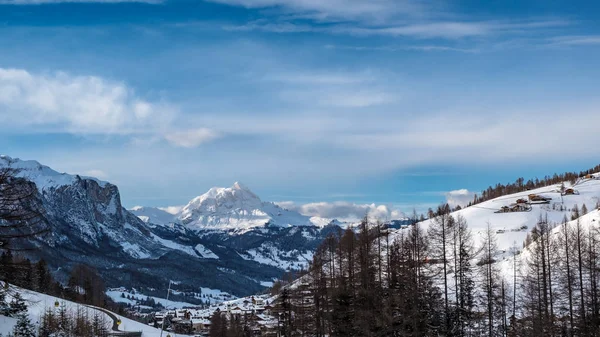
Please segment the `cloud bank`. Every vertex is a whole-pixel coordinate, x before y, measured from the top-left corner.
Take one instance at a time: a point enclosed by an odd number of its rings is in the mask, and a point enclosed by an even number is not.
[[[406,217],[404,213],[392,207],[393,206],[370,204],[358,204],[344,201],[330,202],[320,202],[301,204],[289,201],[276,202],[277,205],[286,209],[296,211],[303,215],[335,219],[343,221],[358,221],[366,215],[370,218],[384,221],[389,220],[400,219]]]

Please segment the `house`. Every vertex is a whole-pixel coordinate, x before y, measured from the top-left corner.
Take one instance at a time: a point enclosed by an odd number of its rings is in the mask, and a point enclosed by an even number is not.
[[[534,194],[529,194],[528,196],[529,200],[533,202],[537,202],[548,203],[553,198],[545,197],[540,195]]]
[[[203,333],[208,333],[211,324],[210,320],[206,319],[192,319],[191,322],[193,331]]]

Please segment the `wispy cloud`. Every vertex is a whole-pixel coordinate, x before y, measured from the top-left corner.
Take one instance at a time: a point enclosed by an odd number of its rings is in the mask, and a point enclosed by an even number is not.
[[[299,23],[280,21],[272,22],[261,19],[241,25],[232,25],[224,26],[225,30],[246,31],[257,31],[277,33],[302,33],[307,32],[336,34],[341,35],[370,36],[407,37],[422,39],[456,39],[477,37],[522,34],[542,31],[549,28],[564,27],[572,23],[566,20],[505,21],[418,21],[400,24],[392,23],[374,26],[358,24],[350,24],[346,23],[322,25],[311,25]]]
[[[399,98],[398,94],[394,95],[383,91],[369,90],[365,89],[363,90],[352,90],[344,92],[331,92],[319,98],[317,102],[321,105],[326,106],[346,108],[362,108],[386,104],[393,102]]]
[[[372,81],[374,80],[374,75],[367,72],[363,73],[356,73],[352,74],[336,72],[308,73],[293,72],[289,73],[271,74],[264,77],[264,80],[280,82],[291,84],[323,85],[343,85],[354,84]]]
[[[563,151],[579,157],[591,154],[592,150],[588,145],[596,136],[592,128],[582,126],[580,121],[585,120],[591,124],[600,123],[600,116],[592,105],[580,108],[572,106],[566,107],[549,107],[544,114],[531,110],[512,107],[497,114],[500,118],[491,123],[487,117],[464,113],[456,114],[449,113],[419,117],[411,120],[389,118],[387,123],[379,125],[364,123],[361,128],[344,134],[332,135],[331,140],[341,147],[371,151],[391,151],[404,154],[400,156],[406,161],[420,161],[424,163],[431,163],[441,160],[458,163],[463,161],[496,162],[503,160],[531,160]],[[578,130],[577,134],[570,137],[564,142],[548,143],[548,135],[563,134],[568,130]],[[506,134],[527,135],[527,146],[523,146],[523,139],[518,137],[507,137]],[[541,117],[545,120],[543,128],[531,128]],[[573,119],[567,111],[578,110],[578,119]],[[488,111],[489,115],[496,115]]]
[[[557,37],[550,39],[550,43],[556,45],[578,46],[579,45],[600,45],[600,35],[581,35],[577,36],[563,36]]]
[[[35,74],[22,69],[12,69],[0,68],[0,121],[9,123],[15,128],[23,128],[29,133],[38,131],[51,132],[61,132],[85,135],[129,135],[155,137],[165,137],[173,145],[186,147],[197,146],[215,137],[211,130],[204,129],[196,129],[172,132],[173,124],[179,109],[167,102],[146,100],[124,83],[110,80],[95,76],[75,76],[62,72],[43,74]]]
[[[398,99],[398,95],[388,92],[382,82],[381,75],[368,70],[360,72],[331,72],[327,73],[313,72],[287,72],[265,76],[262,80],[270,82],[280,82],[285,85],[279,88],[279,97],[286,101],[302,104],[307,104],[333,108],[362,108],[390,103]]]
[[[247,8],[276,9],[292,18],[310,18],[317,21],[326,22],[348,21],[349,20],[371,22],[375,23],[386,21],[398,16],[408,17],[421,16],[433,9],[430,3],[426,3],[422,1],[408,0],[330,0],[326,1],[316,0],[211,0],[209,1],[235,6],[242,6]]]
[[[340,45],[329,44],[324,47],[330,49],[348,50],[357,51],[363,51],[367,52],[378,51],[392,52],[403,51],[413,51],[436,52],[450,52],[473,53],[479,52],[480,50],[476,48],[462,48],[443,45],[412,45],[400,46],[386,45],[382,46]]]

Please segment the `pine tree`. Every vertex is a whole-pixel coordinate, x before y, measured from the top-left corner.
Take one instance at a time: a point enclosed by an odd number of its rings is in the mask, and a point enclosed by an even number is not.
[[[15,273],[16,271],[15,280],[15,284],[23,288],[28,289],[33,289],[34,284],[33,283],[33,271],[31,263],[29,259],[24,259],[19,262],[15,264]]]
[[[51,289],[51,285],[53,281],[51,276],[46,262],[44,259],[40,259],[34,266],[36,276],[35,279],[36,286],[35,284],[34,289],[42,293],[49,293]]]
[[[12,300],[9,305],[9,310],[10,316],[17,317],[18,315],[23,313],[27,311],[27,305],[26,305],[24,300],[20,294],[21,293],[15,293]]]
[[[22,312],[17,315],[17,322],[13,329],[13,333],[14,337],[36,337],[35,327],[31,322],[26,312]]]
[[[9,316],[10,314],[10,309],[9,305],[6,301],[6,293],[4,289],[0,289],[0,315]]]
[[[13,259],[13,255],[11,250],[7,250],[2,252],[0,256],[0,279],[5,282],[11,283],[15,283],[15,267]]]

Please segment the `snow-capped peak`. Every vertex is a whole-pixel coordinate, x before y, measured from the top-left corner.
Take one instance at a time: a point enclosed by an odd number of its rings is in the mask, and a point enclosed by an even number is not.
[[[136,207],[130,210],[144,221],[156,224],[180,223],[193,230],[208,229],[218,229],[242,231],[266,225],[285,227],[292,226],[313,226],[322,227],[331,223],[331,219],[310,218],[295,211],[291,211],[280,207],[272,202],[264,202],[246,186],[239,182],[235,182],[231,187],[212,187],[206,193],[194,198],[177,212],[168,212],[166,208]]]
[[[262,210],[263,203],[258,196],[249,189],[237,181],[230,188],[214,187],[207,192],[191,200],[181,211],[176,217],[183,223],[192,227],[242,227],[262,225],[269,222],[270,218],[268,214]]]
[[[235,182],[231,188],[233,189],[240,190],[244,190],[250,192],[250,190],[243,184],[239,182]]]
[[[236,182],[233,186],[228,188],[216,187],[209,189],[209,191],[193,199],[183,208],[180,214],[180,218],[183,220],[193,212],[197,211],[217,213],[223,208],[227,209],[231,209],[235,208],[240,209],[246,209],[246,210],[259,207],[262,203],[259,197],[240,183]]]
[[[5,167],[9,167],[18,170],[17,175],[35,183],[40,192],[47,189],[53,188],[57,188],[64,185],[70,185],[79,179],[88,179],[96,181],[101,187],[105,187],[107,183],[96,178],[68,174],[66,173],[60,173],[47,166],[41,164],[37,161],[33,160],[23,160],[4,155],[0,155],[0,168]]]

